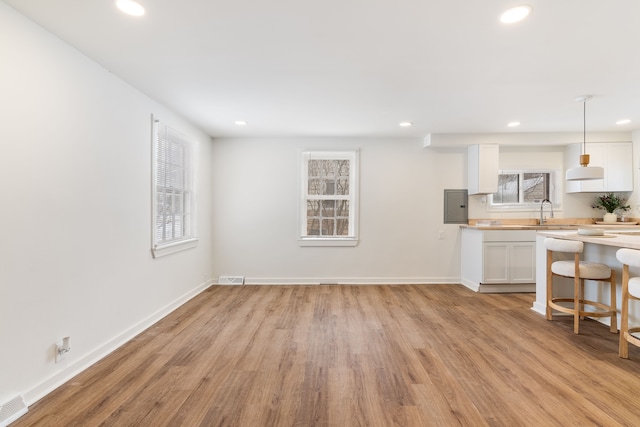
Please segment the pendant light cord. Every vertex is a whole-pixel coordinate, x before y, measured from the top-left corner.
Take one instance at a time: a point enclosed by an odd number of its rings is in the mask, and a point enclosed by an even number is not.
[[[583,154],[586,154],[586,97],[583,102]]]

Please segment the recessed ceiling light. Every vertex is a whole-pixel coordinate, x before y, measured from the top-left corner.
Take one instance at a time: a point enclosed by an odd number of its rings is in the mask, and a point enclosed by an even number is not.
[[[123,12],[129,15],[136,16],[141,16],[145,14],[145,10],[143,6],[135,1],[131,0],[116,0],[116,6]]]
[[[516,127],[520,126],[520,122],[516,121],[512,122],[511,122],[506,125],[509,127]]]
[[[500,20],[502,23],[509,24],[518,22],[526,18],[532,11],[532,7],[528,5],[520,5],[507,10],[500,15]]]
[[[247,125],[247,122],[243,120],[237,120],[234,122],[236,125],[243,126]]]
[[[413,123],[408,121],[404,121],[399,123],[399,126],[404,127],[409,127],[413,125]]]
[[[627,119],[623,119],[616,122],[617,125],[622,125],[627,124],[631,122],[631,120]]]

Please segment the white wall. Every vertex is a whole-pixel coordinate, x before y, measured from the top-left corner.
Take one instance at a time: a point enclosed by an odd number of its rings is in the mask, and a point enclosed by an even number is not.
[[[206,280],[211,279],[211,199],[210,138],[73,49],[0,2],[0,121],[1,236],[0,241],[0,405],[21,392],[30,404],[72,374],[106,353],[171,309],[204,288]],[[154,260],[150,252],[151,231],[150,192],[151,114],[158,115],[168,123],[197,140],[200,154],[198,183],[201,196],[198,201],[200,243],[196,249]],[[64,363],[54,364],[54,344],[64,336],[70,336],[72,349]]]
[[[441,150],[425,149],[420,139],[299,138],[295,139],[257,138],[253,139],[214,139],[213,150],[214,240],[214,275],[243,275],[248,283],[314,283],[325,282],[362,283],[457,282],[460,276],[459,259],[459,225],[443,225],[443,190],[466,188],[466,149]],[[360,148],[360,243],[355,247],[330,248],[300,247],[297,242],[298,154],[299,148]],[[440,230],[446,234],[443,240],[438,239]]]

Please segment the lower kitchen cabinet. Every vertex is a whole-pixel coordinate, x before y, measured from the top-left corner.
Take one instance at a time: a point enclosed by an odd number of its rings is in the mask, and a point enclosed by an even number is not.
[[[485,230],[470,228],[463,228],[462,232],[461,267],[461,278],[463,284],[473,290],[480,292],[535,292],[535,230]]]

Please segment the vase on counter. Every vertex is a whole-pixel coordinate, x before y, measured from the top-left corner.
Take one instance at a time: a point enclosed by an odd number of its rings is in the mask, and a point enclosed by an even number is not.
[[[603,222],[617,222],[617,214],[613,213],[604,213],[603,220]]]

